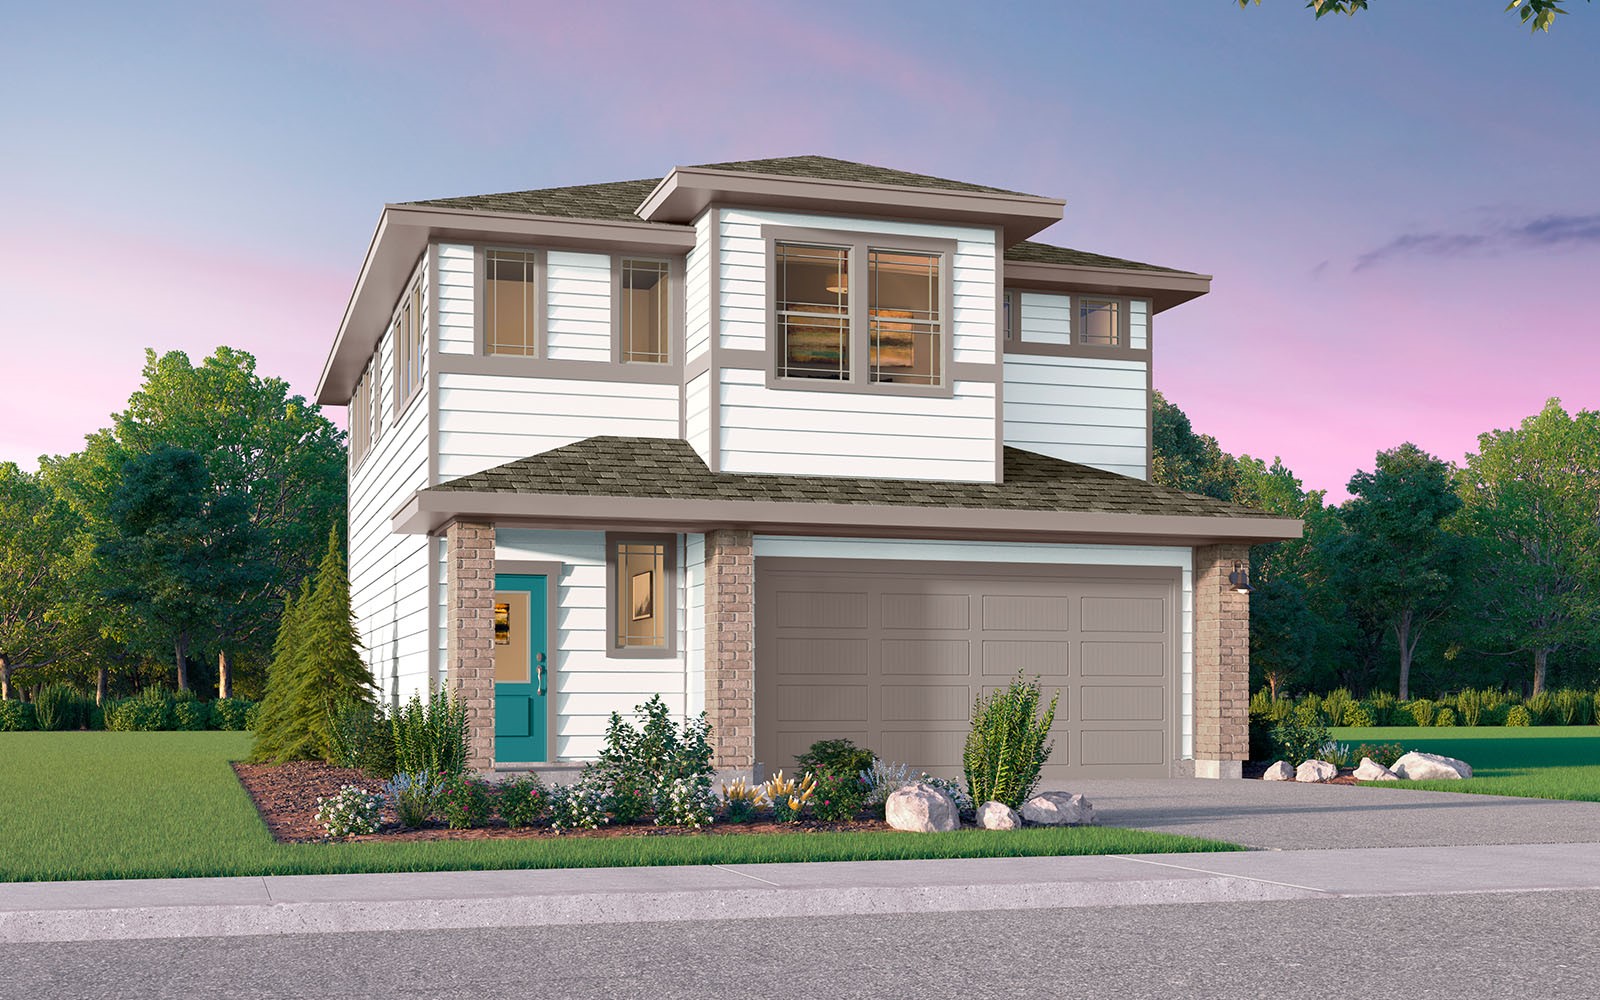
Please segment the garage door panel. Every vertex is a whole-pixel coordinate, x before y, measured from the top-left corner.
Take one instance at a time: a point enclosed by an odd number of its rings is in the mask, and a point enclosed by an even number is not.
[[[1168,619],[1164,600],[1160,598],[1125,596],[1108,597],[1086,596],[1081,601],[1082,628],[1083,632],[1111,632],[1160,633],[1166,631]]]
[[[955,777],[961,773],[961,757],[967,733],[966,726],[955,729],[928,729],[884,731],[879,734],[874,750],[886,761],[910,763],[914,769],[923,769],[940,776]]]
[[[1014,676],[1020,669],[1026,676],[1067,676],[1069,672],[1070,643],[1060,640],[1001,640],[985,639],[982,644],[982,673],[987,676]]]
[[[777,720],[782,723],[803,722],[814,723],[867,722],[868,686],[852,684],[780,684],[777,688]]]
[[[886,684],[881,687],[881,717],[884,722],[944,722],[955,721],[965,723],[970,719],[970,688],[966,685],[920,685]]]
[[[1068,732],[1071,715],[1069,708],[1069,691],[1066,686],[1041,684],[1041,694],[1038,711],[1042,712],[1048,708],[1052,698],[1056,698],[1056,709],[1050,732],[1056,734]],[[990,697],[1007,688],[991,684],[981,689],[984,697]]]
[[[777,593],[777,625],[782,628],[863,629],[867,627],[868,605],[869,595],[864,592],[841,592],[782,590]]]
[[[1079,646],[1080,673],[1087,677],[1162,677],[1166,672],[1166,645],[1159,641],[1086,641]]]
[[[988,594],[983,597],[983,630],[1066,631],[1070,628],[1071,599],[1065,596],[1009,594]]]
[[[971,672],[971,642],[966,639],[895,639],[883,639],[880,645],[881,672],[886,675],[953,676],[968,677]]]
[[[1137,730],[1084,730],[1080,732],[1081,757],[1078,762],[1086,767],[1102,767],[1155,766],[1164,765],[1167,760],[1165,735],[1161,729]]]
[[[1166,689],[1157,686],[1083,685],[1079,691],[1080,721],[1089,722],[1147,721],[1159,722],[1165,719]]]
[[[823,675],[853,675],[864,676],[868,673],[871,646],[867,638],[853,639],[782,637],[777,640],[775,669],[781,677]]]
[[[780,732],[775,740],[772,760],[762,762],[766,767],[768,775],[780,769],[784,770],[792,776],[796,775],[796,758],[808,750],[813,743],[820,740],[847,739],[859,746],[868,746],[869,734],[865,729],[836,728],[830,729],[808,728],[802,731],[792,732]]]
[[[932,593],[883,593],[881,609],[883,629],[941,630],[945,629],[968,630],[971,623],[970,596],[966,594]]]

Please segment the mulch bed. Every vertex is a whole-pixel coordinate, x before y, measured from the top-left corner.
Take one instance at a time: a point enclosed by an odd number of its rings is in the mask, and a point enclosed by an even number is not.
[[[376,792],[386,783],[356,769],[342,768],[319,762],[297,762],[280,765],[257,765],[235,761],[232,767],[274,838],[281,843],[323,842],[331,840],[315,818],[317,797],[335,795],[342,786],[350,783]],[[556,834],[544,828],[511,829],[502,824],[479,829],[450,830],[441,823],[418,829],[402,829],[392,811],[385,807],[379,833],[346,839],[363,842],[508,839],[640,837],[769,833],[887,831],[891,829],[884,821],[827,822],[718,824],[701,832],[683,828],[632,825]]]

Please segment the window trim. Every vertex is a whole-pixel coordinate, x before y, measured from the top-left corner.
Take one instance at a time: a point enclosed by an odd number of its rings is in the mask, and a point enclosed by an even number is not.
[[[646,254],[614,253],[611,257],[611,364],[660,369],[679,363],[680,359],[686,308],[684,290],[685,263],[683,259],[667,256]],[[623,339],[622,318],[622,272],[624,260],[667,264],[668,323],[666,332],[665,357],[662,361],[629,361],[622,358]]]
[[[609,532],[605,533],[606,594],[604,611],[606,618],[606,655],[608,659],[672,659],[678,656],[677,632],[678,628],[679,535],[670,533],[626,532]],[[665,622],[663,647],[623,647],[618,644],[617,612],[618,586],[618,546],[624,543],[660,544],[663,549],[663,598]]]
[[[376,441],[373,431],[374,425],[372,401],[373,379],[376,357],[370,359],[357,379],[351,402],[347,409],[347,429],[350,471],[352,475],[357,471],[374,448]]]
[[[763,224],[760,234],[764,244],[766,385],[768,389],[951,398],[954,394],[953,351],[954,328],[953,299],[955,240],[884,233],[831,230]],[[870,309],[852,296],[849,309],[850,333],[850,378],[845,380],[786,378],[778,375],[779,335],[776,317],[777,307],[776,244],[795,243],[848,248],[848,276],[851,289],[867,287],[868,250],[939,254],[941,271],[940,308],[940,382],[936,386],[871,381],[870,376]]]
[[[1150,361],[1155,312],[1153,301],[1147,296],[1106,293],[1090,290],[1007,286],[1002,294],[1011,300],[1011,316],[1012,338],[1002,338],[1004,355],[1012,355]],[[1072,326],[1068,344],[1029,343],[1022,339],[1023,292],[1062,295],[1068,298]],[[1081,323],[1079,310],[1081,298],[1119,303],[1121,346],[1082,344],[1078,340]],[[1131,333],[1132,301],[1146,301],[1146,346],[1141,348],[1132,347]]]
[[[483,244],[474,246],[473,304],[474,312],[474,343],[473,356],[505,361],[525,362],[546,359],[548,316],[547,285],[547,251],[543,249],[494,244]],[[487,298],[487,254],[495,251],[530,255],[532,259],[534,291],[534,330],[535,352],[531,354],[497,354],[490,351],[488,345],[486,306]]]
[[[425,319],[427,302],[423,290],[425,268],[419,263],[391,317],[389,330],[392,335],[392,404],[394,420],[398,424],[421,393],[427,379],[427,341]],[[404,391],[409,368],[414,359],[416,367],[416,380]]]

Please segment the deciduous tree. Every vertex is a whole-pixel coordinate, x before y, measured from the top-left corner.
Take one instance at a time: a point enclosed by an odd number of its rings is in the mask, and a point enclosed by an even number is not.
[[[58,612],[70,586],[69,566],[75,521],[70,510],[39,477],[22,471],[15,463],[0,463],[0,698],[11,699],[13,672],[59,656],[64,621]]]

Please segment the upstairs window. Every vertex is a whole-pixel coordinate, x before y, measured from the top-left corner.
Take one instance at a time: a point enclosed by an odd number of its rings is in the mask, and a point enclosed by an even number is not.
[[[497,250],[487,250],[484,255],[485,278],[483,300],[486,353],[534,357],[538,355],[536,315],[536,255],[532,252]]]
[[[870,367],[872,381],[938,386],[941,379],[940,341],[942,330],[940,255],[870,249],[868,253]]]
[[[669,264],[665,261],[643,260],[623,258],[620,262],[620,291],[619,314],[620,334],[619,357],[623,363],[665,363],[669,360],[670,302]]]
[[[1077,319],[1078,323],[1078,342],[1090,346],[1107,346],[1116,347],[1126,345],[1123,333],[1123,305],[1121,300],[1080,297],[1078,301]]]
[[[777,370],[779,377],[842,380],[850,379],[850,293],[848,283],[850,247],[817,246],[779,242],[774,249],[776,290]]]
[[[350,460],[352,470],[358,466],[369,451],[374,439],[373,428],[372,383],[369,366],[369,371],[364,371],[356,385],[347,413]]]
[[[414,283],[402,301],[392,327],[394,349],[394,412],[397,417],[403,412],[421,384],[423,372],[424,328],[421,283],[420,279]]]

